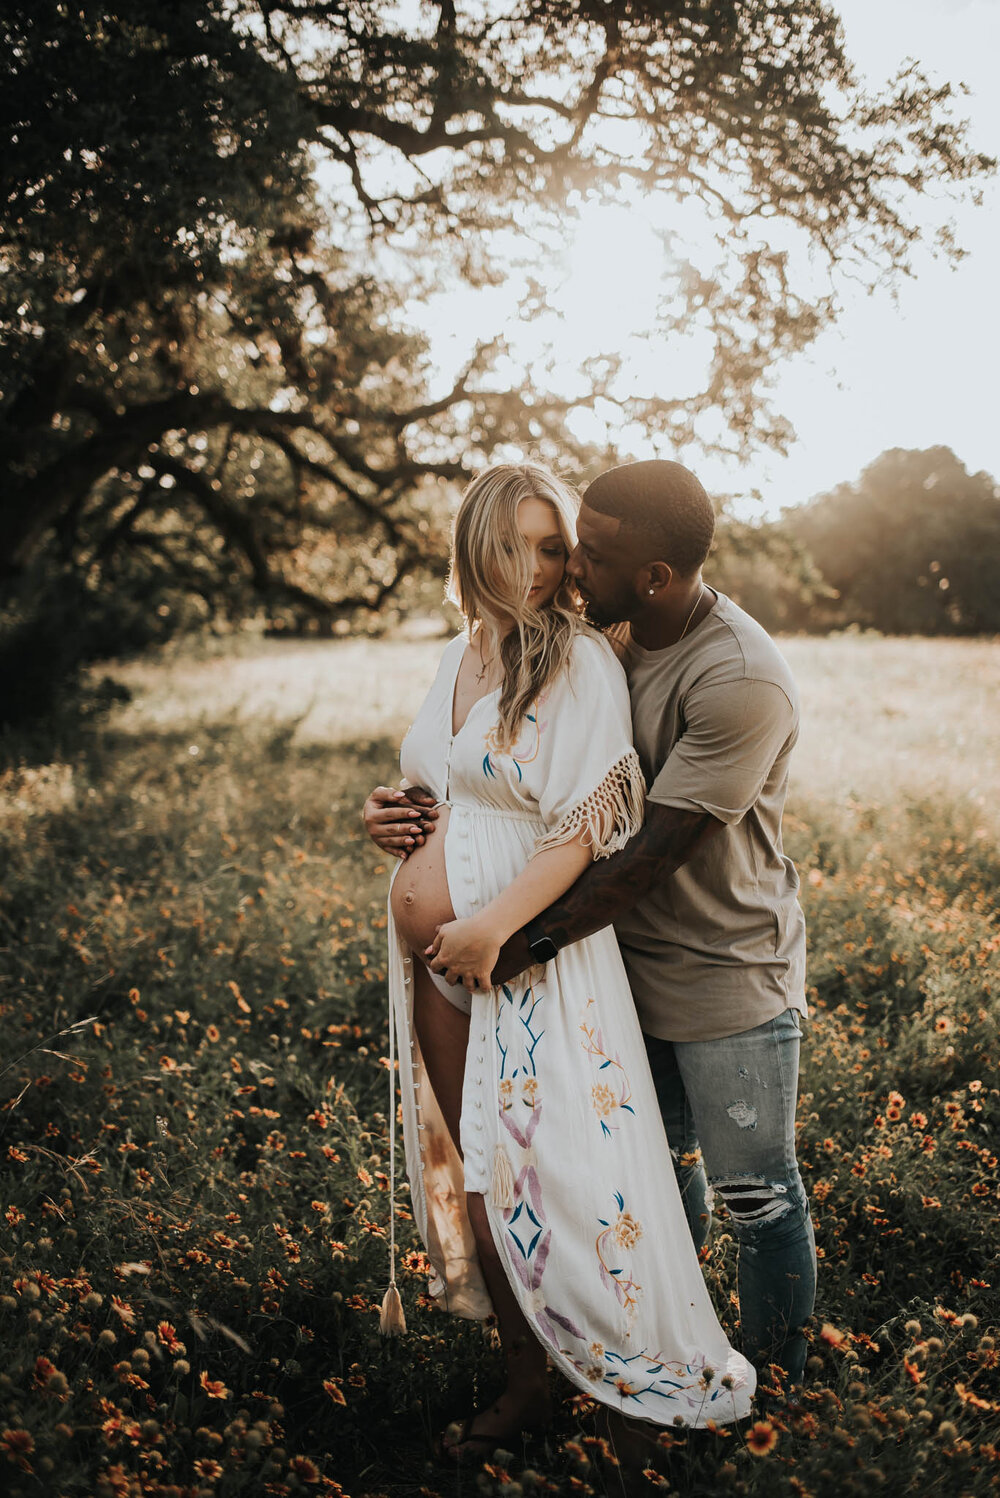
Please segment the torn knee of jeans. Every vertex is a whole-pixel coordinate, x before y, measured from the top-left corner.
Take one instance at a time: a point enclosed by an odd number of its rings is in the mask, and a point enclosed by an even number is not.
[[[785,1215],[789,1211],[791,1204],[788,1198],[788,1187],[783,1183],[769,1183],[760,1177],[749,1176],[740,1178],[712,1181],[714,1190],[724,1203],[734,1224],[764,1223]]]
[[[744,1100],[736,1100],[728,1105],[726,1110],[729,1117],[742,1129],[755,1130],[757,1126],[758,1114],[757,1108]]]

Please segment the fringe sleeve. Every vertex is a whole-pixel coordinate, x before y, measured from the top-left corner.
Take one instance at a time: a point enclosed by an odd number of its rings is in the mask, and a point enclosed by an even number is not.
[[[575,805],[559,824],[535,843],[534,854],[575,839],[584,833],[583,842],[592,846],[594,858],[605,858],[621,850],[640,829],[644,820],[646,788],[638,757],[634,749],[630,749],[607,773],[598,786],[587,796]]]

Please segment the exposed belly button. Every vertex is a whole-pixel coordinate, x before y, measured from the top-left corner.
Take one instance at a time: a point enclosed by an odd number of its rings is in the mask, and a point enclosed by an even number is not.
[[[413,890],[407,890],[404,895],[404,903],[408,906],[414,902],[415,894]]]

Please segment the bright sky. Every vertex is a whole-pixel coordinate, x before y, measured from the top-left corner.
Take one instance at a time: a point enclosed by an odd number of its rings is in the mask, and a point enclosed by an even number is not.
[[[783,369],[775,389],[775,405],[794,425],[798,438],[786,458],[763,454],[744,470],[690,451],[684,456],[711,490],[736,493],[760,489],[768,515],[851,478],[886,448],[946,445],[973,471],[985,468],[1000,480],[997,355],[1000,344],[1000,182],[988,182],[982,207],[956,205],[957,239],[969,253],[955,270],[921,249],[914,257],[915,276],[899,285],[895,301],[889,292],[843,296],[845,309],[836,326]],[[971,121],[970,141],[976,149],[1000,155],[1000,95],[994,74],[1000,55],[1000,0],[838,0],[850,57],[873,83],[881,84],[905,58],[917,58],[934,81],[966,82],[972,92],[958,107]],[[623,338],[624,330],[644,327],[658,291],[657,268],[663,251],[637,218],[606,209],[601,219],[590,218],[564,290],[556,353],[564,376],[598,348],[626,350],[637,388],[653,392],[664,349]],[[441,371],[451,373],[475,338],[503,332],[518,350],[533,353],[506,295],[479,291],[431,303],[428,321]],[[630,249],[632,274],[610,290],[608,267],[624,239]],[[949,204],[927,205],[930,223],[949,217]],[[633,456],[643,456],[641,439],[635,439]],[[693,350],[691,389],[698,377]]]

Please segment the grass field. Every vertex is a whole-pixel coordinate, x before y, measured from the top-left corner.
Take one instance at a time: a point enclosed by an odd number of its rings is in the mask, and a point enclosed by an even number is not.
[[[621,1492],[621,1484],[582,1402],[566,1392],[551,1436],[460,1476],[432,1463],[433,1433],[492,1391],[499,1357],[480,1327],[446,1320],[426,1304],[424,1258],[401,1205],[407,1338],[383,1343],[375,1314],[386,1280],[386,1084],[382,914],[387,871],[362,836],[357,813],[367,787],[394,774],[394,746],[434,672],[440,642],[279,644],[228,656],[120,668],[136,697],[97,729],[5,744],[0,780],[0,961],[4,1056],[1,1088],[0,1491],[47,1495],[345,1493],[351,1496]],[[803,724],[785,838],[800,867],[810,938],[811,1023],[804,1058],[799,1151],[815,1211],[822,1275],[809,1384],[799,1405],[773,1407],[757,1433],[673,1434],[651,1491],[831,1498],[847,1493],[987,1495],[1000,1478],[1000,1266],[997,1261],[1000,973],[998,765],[1000,644],[846,637],[783,642],[803,690]],[[704,1268],[724,1322],[737,1334],[731,1243],[722,1218]]]

